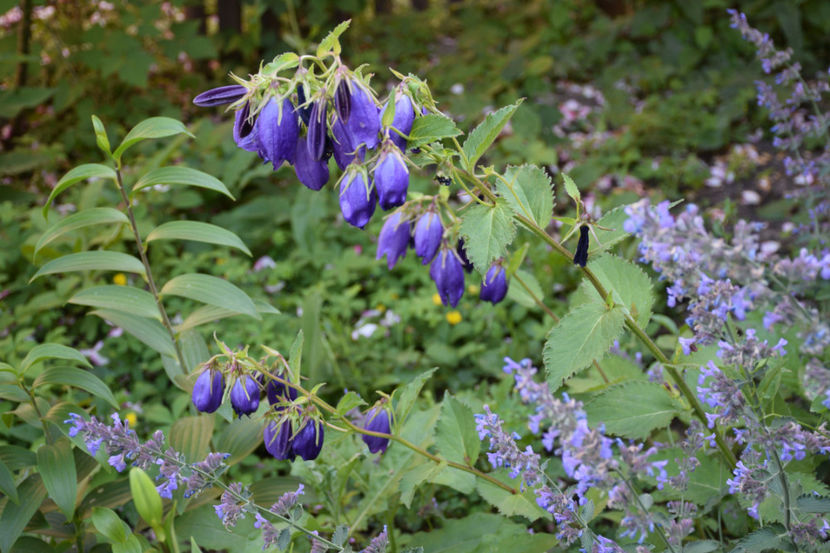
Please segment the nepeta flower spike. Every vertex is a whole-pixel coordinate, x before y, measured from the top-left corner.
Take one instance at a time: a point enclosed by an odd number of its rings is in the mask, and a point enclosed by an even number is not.
[[[307,461],[316,459],[321,451],[324,440],[324,429],[323,425],[320,421],[309,418],[303,427],[298,430],[293,439],[292,444],[292,452]]]
[[[506,295],[508,287],[506,277],[505,269],[499,264],[493,264],[489,269],[484,278],[482,284],[480,294],[480,299],[496,304],[503,300]]]
[[[401,205],[405,202],[409,183],[409,172],[400,150],[394,146],[390,148],[384,148],[374,170],[374,182],[379,198],[379,204],[383,210],[388,210]]]
[[[375,190],[369,186],[365,170],[351,165],[342,179],[340,194],[340,207],[345,220],[355,227],[362,229],[369,221],[375,210],[376,200]]]
[[[293,162],[299,131],[299,122],[293,104],[286,98],[280,104],[278,99],[271,98],[262,109],[257,120],[256,130],[257,140],[257,147],[262,158],[266,161],[272,162],[274,169],[279,168],[283,161]]]
[[[314,160],[310,152],[311,146],[308,140],[309,137],[299,137],[297,140],[294,162],[294,168],[296,175],[300,182],[310,189],[318,191],[328,182],[330,175],[327,161],[323,160]]]
[[[260,390],[256,381],[249,375],[244,375],[236,381],[231,391],[230,396],[231,404],[233,409],[240,418],[243,415],[249,415],[258,409],[260,398]]]
[[[573,260],[574,264],[584,267],[586,266],[588,257],[589,239],[589,227],[583,224],[580,228],[580,236],[578,242],[577,248],[575,252]]]
[[[431,266],[430,271],[430,277],[434,281],[443,304],[455,307],[458,303],[463,294],[464,288],[464,275],[462,266],[460,261],[452,250],[443,248],[438,254]]]
[[[385,254],[387,257],[387,265],[390,270],[394,267],[400,258],[405,257],[410,238],[411,226],[408,220],[402,220],[400,212],[396,212],[387,219],[382,228],[379,237],[376,259],[381,259]]]
[[[365,422],[363,428],[370,431],[388,434],[390,433],[390,420],[388,411],[380,407],[373,407],[365,414]],[[360,437],[368,447],[371,453],[385,452],[389,443],[389,439],[364,434]]]
[[[232,103],[240,99],[246,94],[247,90],[244,86],[238,85],[229,85],[211,89],[201,93],[192,100],[194,104],[201,107],[212,107]]]
[[[443,234],[443,229],[438,214],[431,210],[420,217],[415,227],[414,236],[415,252],[422,260],[424,266],[433,260],[440,245]]]
[[[192,394],[192,400],[195,407],[201,412],[213,413],[221,405],[224,392],[224,379],[221,372],[211,368],[203,371],[197,379],[194,386]]]

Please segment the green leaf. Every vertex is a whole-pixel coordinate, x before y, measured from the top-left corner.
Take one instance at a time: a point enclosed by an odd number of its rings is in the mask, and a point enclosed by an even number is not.
[[[303,329],[300,329],[292,343],[289,350],[289,369],[292,382],[299,383],[301,379],[302,356],[305,339]]]
[[[348,391],[338,402],[336,408],[337,414],[344,415],[350,410],[363,405],[367,404],[360,396],[360,395],[353,391]]]
[[[579,371],[590,365],[593,360],[599,361],[608,351],[612,344],[622,331],[624,323],[624,315],[620,308],[608,309],[604,304],[588,303],[575,308],[563,317],[557,325],[552,328],[548,334],[543,353],[544,361],[547,372],[547,381],[552,390],[559,388],[563,382]]]
[[[234,200],[233,196],[222,182],[216,178],[206,173],[187,167],[171,166],[173,167],[162,167],[151,171],[144,175],[134,186],[132,190],[132,194],[146,188],[158,185],[181,185],[190,186],[212,190],[223,194]]]
[[[194,310],[177,328],[177,332],[183,332],[187,330],[192,329],[207,323],[225,318],[244,314],[235,310],[231,310],[220,307],[209,305],[205,305]],[[254,299],[253,301],[258,313],[263,314],[280,314],[278,310],[265,301],[260,299]]]
[[[684,553],[710,553],[721,548],[721,542],[714,540],[699,540],[697,541],[691,542],[684,545],[682,551]]]
[[[132,535],[130,528],[115,512],[108,508],[100,507],[94,507],[92,511],[92,522],[97,531],[103,535],[110,543],[122,543],[126,541],[128,536]]]
[[[229,458],[225,460],[226,464],[232,465],[240,461],[246,457],[257,448],[262,440],[263,424],[261,420],[246,418],[244,419],[235,419],[228,425],[224,429],[217,439],[215,450],[230,454]]]
[[[468,257],[482,275],[486,273],[492,261],[505,255],[507,246],[511,243],[515,236],[516,231],[513,219],[512,211],[505,200],[499,198],[494,206],[475,205],[468,210],[462,221],[460,231],[465,241],[465,249]]]
[[[17,489],[17,494],[20,499],[19,504],[7,502],[0,516],[0,553],[8,553],[46,497],[47,492],[39,476],[31,476],[19,485]]]
[[[293,52],[286,52],[277,56],[261,70],[262,75],[276,76],[279,72],[296,67],[299,63],[299,56]]]
[[[446,462],[436,463],[429,461],[424,461],[413,468],[401,476],[399,487],[399,492],[401,493],[400,502],[408,508],[410,508],[416,489],[425,482],[431,482],[436,475],[448,468]]]
[[[0,459],[0,491],[9,498],[9,500],[16,504],[19,504],[19,497],[17,493],[16,485],[14,480],[14,476],[2,459]]]
[[[341,48],[339,40],[340,35],[347,30],[350,24],[350,20],[345,20],[335,27],[320,43],[316,52],[317,57],[322,57],[330,52],[334,54],[335,56],[341,54]]]
[[[68,272],[97,270],[130,272],[145,276],[144,267],[139,259],[124,253],[101,250],[95,250],[66,255],[51,261],[42,266],[29,281],[31,282],[43,275]]]
[[[116,401],[110,389],[103,381],[93,374],[85,370],[73,367],[50,367],[43,371],[34,381],[33,387],[37,388],[41,386],[56,385],[61,385],[70,386],[85,390],[89,393],[106,401],[116,409],[120,407]]]
[[[521,98],[519,101],[514,104],[504,107],[493,113],[488,114],[483,122],[472,131],[463,145],[463,151],[467,159],[467,163],[466,167],[468,171],[473,171],[478,160],[492,144],[523,101]]]
[[[161,316],[155,301],[151,293],[131,286],[109,285],[101,285],[82,290],[69,299],[67,303],[116,310],[142,317],[155,319],[161,321]]]
[[[191,273],[175,277],[166,283],[160,291],[160,295],[170,295],[183,297],[248,315],[258,320],[261,319],[253,302],[246,293],[226,280],[208,275]]]
[[[143,318],[127,313],[104,309],[98,309],[90,313],[110,322],[116,326],[120,327],[146,345],[161,354],[175,358],[176,352],[174,345],[167,330],[156,320]]]
[[[479,512],[459,519],[445,519],[442,528],[413,534],[407,543],[408,547],[423,547],[423,553],[490,553],[503,552],[544,553],[554,549],[558,543],[554,535],[546,533],[529,534],[524,524],[519,524],[499,515]]]
[[[538,506],[534,491],[529,488],[518,494],[513,494],[483,479],[477,479],[477,491],[485,501],[496,507],[502,515],[507,517],[519,515],[532,522],[542,518],[551,518],[548,512]],[[489,473],[489,475],[506,484],[515,488],[519,488],[519,480],[510,478],[509,473],[503,469]]]
[[[150,478],[143,470],[138,467],[134,467],[130,470],[129,479],[131,492],[134,504],[138,513],[149,525],[155,529],[161,525],[163,517],[162,502],[161,498],[153,482]]]
[[[114,181],[117,179],[116,172],[111,168],[105,165],[92,163],[94,164],[83,164],[72,169],[65,175],[61,178],[52,190],[44,206],[43,211],[44,218],[46,218],[48,212],[48,208],[51,203],[59,194],[80,181],[92,178],[108,178]]]
[[[113,154],[113,158],[120,162],[121,157],[126,150],[135,144],[146,139],[155,139],[180,134],[185,134],[193,138],[196,138],[186,128],[182,123],[174,119],[166,117],[152,117],[142,121],[132,128],[118,147]]]
[[[533,298],[517,280],[513,284],[509,286],[507,297],[525,307],[531,309],[538,307]],[[543,301],[545,296],[538,281],[534,275],[523,269],[517,269],[514,276],[521,280],[530,290],[536,298]]]
[[[21,371],[24,372],[33,365],[47,359],[59,359],[76,361],[92,369],[91,364],[83,354],[73,348],[59,344],[53,343],[44,343],[36,346],[29,351],[21,364]]]
[[[437,367],[428,370],[421,373],[400,389],[396,395],[397,399],[397,403],[395,409],[395,422],[402,425],[406,420],[411,409],[414,405],[422,388],[437,369]]]
[[[101,150],[109,156],[111,155],[111,148],[105,128],[101,120],[96,115],[92,115],[91,118],[95,135],[96,135],[96,143]]]
[[[117,209],[105,207],[94,208],[86,209],[60,220],[45,231],[36,244],[34,252],[35,257],[42,248],[56,239],[70,232],[89,226],[101,224],[125,224],[129,223],[128,217]]]
[[[572,198],[576,202],[581,201],[581,194],[576,184],[570,176],[564,173],[562,173],[563,180],[566,192],[568,196]]]
[[[645,327],[649,322],[654,301],[654,294],[652,288],[652,281],[640,267],[622,258],[610,254],[606,254],[591,260],[588,266],[608,292],[612,292],[612,297],[615,303],[625,306],[641,327]],[[580,285],[578,294],[571,300],[576,303],[590,301],[604,304],[604,300],[589,281],[585,280]]]
[[[50,98],[55,92],[56,88],[34,87],[26,87],[24,86],[0,91],[0,118],[11,119],[17,116],[22,110],[40,105]],[[19,58],[22,60],[27,58]]]
[[[742,538],[732,550],[730,553],[759,553],[772,550],[796,551],[787,537],[787,531],[781,524],[773,524],[756,530]]]
[[[252,257],[250,251],[236,234],[219,226],[207,223],[190,221],[172,221],[161,225],[152,230],[145,241],[178,239],[183,240],[189,240],[207,243],[223,245],[235,248]]]
[[[500,179],[497,180],[497,189],[500,196],[505,199],[517,216],[525,216],[542,228],[546,228],[552,217],[554,202],[554,194],[550,178],[542,168],[532,165],[523,165],[519,167],[508,167],[504,176],[506,183]]]
[[[472,410],[457,399],[447,394],[443,400],[440,418],[436,427],[435,438],[435,443],[441,455],[449,460],[472,466],[478,458],[481,442],[477,434],[475,420]]]
[[[189,463],[196,463],[202,461],[209,452],[209,448],[214,429],[214,417],[206,415],[199,415],[180,418],[172,425],[169,434],[170,445],[183,454]]]
[[[618,206],[607,213],[597,221],[597,226],[595,229],[599,242],[592,236],[589,247],[589,254],[593,254],[600,251],[606,250],[628,237],[630,235],[623,229],[623,225],[629,216],[624,212],[627,206]],[[597,227],[603,227],[610,230],[603,230]]]
[[[64,438],[52,444],[47,444],[40,447],[37,452],[38,470],[51,499],[55,502],[61,511],[70,521],[73,517],[77,492],[77,475],[71,443]]]
[[[830,513],[830,497],[822,496],[818,496],[810,494],[805,494],[797,498],[796,501],[797,508],[803,512],[808,513]]]
[[[601,423],[605,425],[606,433],[633,439],[642,439],[647,437],[653,429],[667,427],[673,418],[684,410],[681,404],[676,400],[660,385],[647,381],[631,381],[608,388],[585,405],[589,423],[592,427]]]
[[[463,133],[456,126],[452,119],[438,114],[428,114],[415,119],[407,142],[408,148],[414,148],[447,138],[458,136]]]

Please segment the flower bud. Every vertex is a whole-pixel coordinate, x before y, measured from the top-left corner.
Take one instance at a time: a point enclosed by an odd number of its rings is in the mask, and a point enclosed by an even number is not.
[[[444,305],[456,307],[464,291],[464,275],[462,266],[460,261],[452,250],[443,247],[431,265],[430,272],[430,277],[435,282],[438,293]]]
[[[507,292],[508,287],[505,270],[500,264],[493,264],[488,270],[482,282],[480,293],[480,299],[496,304],[503,300]]]
[[[301,84],[297,87],[298,105],[296,110],[299,114],[303,122],[308,126],[310,120],[312,107],[310,106],[304,105],[306,102],[306,98],[304,88]]]
[[[271,420],[266,426],[263,433],[264,444],[267,451],[275,458],[279,460],[293,460],[295,455],[291,448],[292,428],[291,423],[288,419],[279,424]]]
[[[400,212],[395,212],[385,222],[380,232],[376,259],[381,259],[385,254],[387,257],[387,263],[390,270],[394,267],[400,258],[405,257],[410,238],[411,224],[406,220],[402,220]]]
[[[396,148],[384,149],[374,169],[374,182],[379,198],[379,204],[383,210],[388,210],[401,205],[405,202],[409,183],[409,172],[400,150]]]
[[[325,98],[322,98],[313,105],[310,118],[308,122],[307,147],[310,158],[315,161],[322,159],[325,148],[325,144],[327,136],[327,102]]]
[[[201,93],[192,100],[194,104],[201,107],[210,107],[232,103],[243,97],[247,92],[246,86],[238,85],[228,85],[211,89]]]
[[[258,385],[254,378],[249,375],[243,375],[237,379],[230,393],[231,404],[233,409],[240,418],[243,415],[249,415],[257,410],[260,400],[260,390]]]
[[[350,111],[348,120],[343,120],[353,146],[357,147],[363,144],[369,149],[375,148],[379,141],[378,135],[380,128],[379,110],[370,93],[360,84],[352,81],[350,95]]]
[[[395,112],[391,126],[407,136],[410,133],[413,125],[415,114],[410,97],[404,94],[400,94],[395,101]],[[389,137],[401,151],[406,151],[406,139],[393,130],[389,130]],[[389,103],[383,110],[388,109]]]
[[[423,266],[433,260],[440,245],[443,234],[443,227],[441,224],[439,216],[433,211],[429,211],[421,216],[416,225],[414,233],[414,242],[416,255],[421,257]]]
[[[224,379],[221,372],[213,369],[207,369],[200,374],[195,383],[192,394],[192,400],[195,407],[201,412],[213,413],[221,405],[224,392]]]
[[[256,120],[252,121],[250,118],[250,106],[247,102],[243,107],[236,112],[233,133],[234,140],[238,147],[245,150],[254,152],[258,150],[257,142],[257,137]]]
[[[257,120],[257,147],[261,157],[266,161],[271,161],[275,170],[285,161],[293,162],[299,131],[299,122],[293,105],[286,97],[281,105],[277,99],[271,98],[262,109]]]
[[[310,189],[315,191],[319,190],[328,182],[330,175],[327,161],[313,159],[310,152],[310,147],[307,147],[307,137],[300,136],[297,140],[294,161],[294,168],[296,175],[300,182]]]
[[[464,269],[467,273],[471,273],[473,271],[474,267],[466,255],[466,251],[463,239],[459,239],[456,249],[458,255]]]
[[[334,101],[335,101],[335,108],[341,120],[345,122],[349,121],[351,106],[351,99],[348,82],[345,80],[341,80],[336,89]]]
[[[390,433],[390,420],[388,411],[379,407],[373,407],[366,413],[363,428],[370,431],[388,434]],[[375,436],[367,435],[363,434],[361,438],[368,447],[371,453],[385,452],[388,446],[389,439]]]
[[[342,214],[347,222],[358,228],[364,228],[371,218],[374,212],[376,203],[376,196],[374,188],[370,188],[364,171],[358,168],[349,168],[342,179],[339,200]]]
[[[317,458],[322,448],[324,439],[324,429],[323,425],[320,421],[309,418],[294,436],[292,443],[292,451],[307,461],[312,460]]]
[[[580,235],[576,251],[575,251],[573,260],[574,264],[584,267],[586,266],[588,257],[589,241],[589,227],[583,224],[580,228]]]

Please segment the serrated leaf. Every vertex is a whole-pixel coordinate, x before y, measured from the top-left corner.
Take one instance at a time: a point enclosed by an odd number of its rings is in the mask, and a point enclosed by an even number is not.
[[[19,505],[19,498],[13,475],[4,461],[0,458],[0,491],[14,503]]]
[[[546,228],[552,217],[554,201],[554,192],[552,188],[550,178],[544,170],[537,166],[529,165],[524,165],[517,167],[508,167],[504,176],[505,181],[497,179],[497,189],[500,196],[505,199],[516,215],[526,217],[542,228]]]
[[[542,302],[545,296],[538,281],[534,275],[523,269],[517,269],[514,276],[517,277],[516,281],[509,286],[507,297],[525,307],[531,309],[538,306],[532,297],[534,296]],[[532,296],[518,280],[521,280],[528,288],[533,295]]]
[[[468,495],[472,493],[475,489],[476,483],[476,478],[473,474],[453,468],[445,465],[442,469],[435,474],[431,475],[429,482],[450,487],[463,494]]]
[[[710,540],[700,540],[688,543],[683,546],[683,553],[708,553],[720,549],[721,545],[720,541]]]
[[[481,274],[486,274],[492,261],[505,255],[507,246],[513,241],[516,231],[512,211],[505,200],[499,198],[493,206],[475,205],[466,212],[462,221],[460,231],[465,241],[465,249],[468,257]]]
[[[419,532],[412,535],[408,546],[423,548],[423,553],[485,553],[502,552],[543,553],[554,549],[558,542],[554,535],[546,533],[530,534],[524,524],[519,524],[499,515],[487,513],[474,513],[461,519],[446,519],[441,529],[432,529],[428,532]]]
[[[396,423],[400,424],[404,423],[420,392],[427,380],[437,371],[437,367],[428,370],[421,373],[401,388],[395,395],[397,402],[395,409],[395,417]]]
[[[348,391],[338,402],[336,408],[337,414],[344,415],[349,411],[355,408],[367,404],[355,391]]]
[[[95,208],[86,209],[62,219],[45,231],[36,244],[34,252],[34,257],[46,245],[66,234],[85,227],[102,224],[128,224],[129,220],[123,213],[116,209],[107,207],[99,207]]]
[[[175,358],[176,352],[174,345],[167,330],[157,320],[142,318],[131,314],[105,309],[98,309],[90,313],[104,319],[121,328],[149,347],[161,354]]]
[[[106,401],[116,409],[120,407],[115,399],[110,389],[103,381],[93,374],[85,370],[73,367],[49,367],[40,374],[34,381],[33,386],[35,388],[52,385],[61,385],[70,386],[85,390],[89,393]]]
[[[71,443],[64,438],[52,444],[45,444],[37,450],[38,470],[51,499],[55,502],[61,511],[70,521],[73,517],[77,492],[77,475]]]
[[[572,198],[575,202],[581,201],[581,194],[576,184],[570,176],[564,173],[562,173],[563,180],[565,189],[568,196]]]
[[[89,288],[82,290],[69,299],[68,303],[120,311],[141,317],[155,319],[161,321],[160,313],[152,294],[144,290],[129,286],[111,285],[104,285]]]
[[[228,246],[239,250],[252,257],[251,252],[244,243],[235,233],[213,224],[191,221],[172,221],[161,225],[152,230],[146,238],[146,242],[157,240],[169,240],[174,239],[195,241]]]
[[[547,376],[547,381],[552,390],[558,389],[566,380],[589,365],[593,360],[602,358],[622,331],[624,323],[624,315],[620,308],[608,309],[604,304],[588,303],[575,308],[563,317],[557,325],[552,328],[548,334],[543,353]]]
[[[31,282],[40,277],[45,275],[59,273],[81,271],[98,270],[136,273],[145,276],[144,267],[139,259],[124,253],[101,250],[94,250],[66,255],[51,261],[42,266],[29,281]]]
[[[39,476],[35,475],[28,478],[18,486],[17,493],[20,500],[19,504],[11,503],[6,504],[0,516],[0,553],[8,553],[46,497],[47,491]]]
[[[477,491],[485,501],[496,507],[503,516],[521,516],[532,522],[542,518],[551,518],[548,512],[538,506],[534,491],[529,488],[518,494],[513,494],[484,479],[477,479]],[[511,478],[506,470],[498,470],[488,474],[511,487],[519,488],[519,480]]]
[[[190,464],[202,461],[209,452],[209,448],[214,429],[214,417],[206,415],[199,415],[179,418],[172,426],[169,432],[170,445],[176,450],[182,453]]]
[[[640,267],[622,258],[610,254],[606,254],[590,260],[588,267],[595,275],[608,292],[612,293],[615,302],[626,307],[641,327],[645,327],[649,322],[654,301],[654,294],[652,288],[652,281]],[[574,297],[573,302],[579,302],[590,301],[604,303],[603,299],[589,281],[585,280],[580,285],[578,296]]]
[[[665,389],[658,384],[647,381],[632,381],[612,386],[601,393],[585,405],[585,409],[589,423],[593,427],[603,423],[608,434],[634,439],[642,439],[647,437],[653,429],[666,427],[676,415],[683,411],[682,405],[669,395]]]
[[[134,467],[130,470],[129,477],[130,488],[134,504],[138,513],[151,527],[156,528],[160,526],[163,519],[162,500],[151,478],[140,467]]]
[[[759,553],[772,550],[795,551],[788,539],[786,529],[781,525],[775,524],[769,526],[763,527],[743,537],[731,551],[730,553]]]
[[[106,178],[116,180],[116,172],[111,168],[105,165],[91,163],[93,164],[83,164],[72,169],[58,181],[52,190],[44,206],[43,211],[44,219],[47,215],[49,206],[56,197],[65,190],[78,182],[92,178]]]
[[[270,63],[266,64],[262,71],[262,75],[268,75],[275,76],[281,71],[294,68],[299,64],[299,56],[293,52],[286,52],[279,55],[275,58]]]
[[[83,354],[73,348],[59,344],[53,343],[44,343],[36,346],[29,351],[21,364],[21,371],[24,372],[33,365],[47,359],[59,359],[76,361],[92,369],[91,364]]]
[[[113,154],[114,159],[119,160],[125,151],[136,143],[148,139],[153,139],[182,134],[195,138],[180,121],[166,117],[152,117],[142,121],[132,128],[118,147]]]
[[[468,171],[473,171],[478,160],[492,144],[523,101],[521,99],[514,104],[506,106],[494,112],[487,115],[483,122],[476,127],[469,135],[463,146],[463,150],[467,159],[467,163],[466,167]]]
[[[237,311],[210,305],[204,305],[191,312],[177,328],[177,332],[183,332],[197,327],[207,323],[225,318],[244,314]],[[278,310],[265,301],[260,299],[254,299],[253,302],[258,313],[263,314],[280,314]]]
[[[166,283],[160,291],[160,295],[170,295],[183,297],[248,315],[258,320],[261,319],[253,302],[246,293],[231,283],[223,279],[209,275],[194,273],[190,273],[175,277]]]
[[[416,148],[420,146],[462,134],[455,124],[452,119],[438,114],[428,114],[415,119],[407,141],[408,148]]]
[[[630,235],[623,229],[623,225],[629,216],[625,213],[626,206],[618,206],[604,215],[597,221],[595,229],[599,243],[592,235],[589,246],[589,255],[606,250],[628,237]],[[601,230],[600,226],[610,230]]]
[[[830,497],[822,496],[818,496],[810,494],[806,494],[796,498],[796,505],[799,510],[806,513],[830,513]]]
[[[317,57],[322,57],[330,52],[338,56],[341,52],[341,47],[339,41],[340,35],[347,30],[350,24],[350,20],[346,20],[337,25],[320,43],[316,52]]]
[[[446,463],[437,463],[425,460],[424,462],[418,464],[401,476],[399,487],[400,497],[400,502],[409,509],[417,487],[425,482],[429,482],[440,472],[447,468]]]
[[[442,403],[441,415],[437,424],[435,434],[435,443],[440,454],[449,460],[472,466],[477,460],[481,443],[476,430],[475,420],[472,410],[457,399],[447,394]]]
[[[136,182],[132,190],[132,194],[146,188],[158,185],[172,186],[181,185],[190,186],[207,189],[219,192],[232,199],[235,199],[223,183],[216,178],[206,173],[187,167],[174,166],[170,167],[163,167],[155,169],[149,172]]]

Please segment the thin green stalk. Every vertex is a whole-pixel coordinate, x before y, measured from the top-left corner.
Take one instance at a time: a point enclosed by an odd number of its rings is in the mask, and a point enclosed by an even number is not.
[[[176,353],[178,361],[183,372],[187,373],[188,369],[185,363],[181,349],[177,340],[171,323],[164,307],[154,280],[150,264],[146,254],[146,250],[140,235],[133,210],[122,181],[120,162],[116,169],[117,185],[126,209],[129,221],[144,269],[150,291],[154,297],[157,307],[162,318],[162,323],[167,330],[173,343]]]

